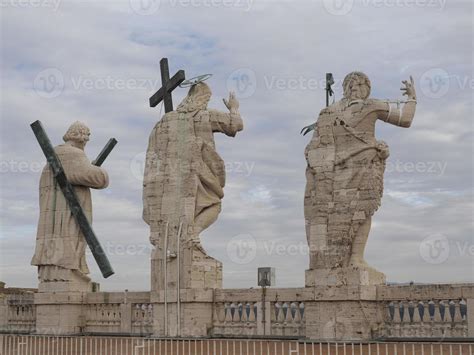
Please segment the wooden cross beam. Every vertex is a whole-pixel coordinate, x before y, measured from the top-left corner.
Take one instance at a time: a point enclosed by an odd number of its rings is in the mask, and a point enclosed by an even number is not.
[[[74,189],[67,179],[64,170],[60,161],[40,121],[36,121],[30,125],[51,168],[54,176],[67,202],[72,214],[82,233],[105,279],[114,274],[114,272],[107,257],[96,236],[80,204]],[[95,165],[100,166],[106,158],[117,142],[113,137],[107,144],[93,163]]]
[[[162,58],[160,61],[160,66],[162,86],[154,95],[149,98],[150,107],[154,107],[158,105],[161,101],[164,101],[165,113],[173,111],[172,92],[175,88],[181,84],[185,79],[185,74],[184,70],[180,70],[170,79],[168,60],[167,58]]]

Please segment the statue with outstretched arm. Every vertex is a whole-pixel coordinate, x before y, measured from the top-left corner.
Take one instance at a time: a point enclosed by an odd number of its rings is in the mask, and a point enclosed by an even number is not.
[[[362,72],[352,72],[345,77],[343,84],[343,98],[322,110],[315,124],[303,128],[304,134],[314,130],[313,136],[305,151],[307,166],[306,174],[307,182],[304,201],[307,240],[310,248],[310,269],[358,268],[374,270],[368,266],[363,257],[371,225],[372,216],[379,207],[383,191],[383,176],[385,168],[385,162],[389,155],[389,149],[386,143],[375,139],[375,125],[378,120],[401,127],[408,128],[411,124],[416,110],[416,95],[413,78],[403,81],[402,92],[408,99],[404,102],[369,98],[371,87],[370,79]]]

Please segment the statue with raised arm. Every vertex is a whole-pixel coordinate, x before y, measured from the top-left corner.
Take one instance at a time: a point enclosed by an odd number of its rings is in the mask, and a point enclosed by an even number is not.
[[[407,98],[402,108],[398,102],[369,98],[371,87],[370,79],[362,72],[352,72],[346,76],[343,82],[343,98],[322,110],[315,125],[305,127],[306,131],[314,130],[313,136],[305,151],[307,163],[306,177],[307,181],[304,200],[304,208],[307,240],[310,248],[310,266],[306,273],[306,285],[311,286],[319,283],[332,284],[377,284],[385,282],[385,275],[368,266],[364,259],[364,251],[371,226],[372,216],[380,205],[383,189],[383,177],[386,159],[389,155],[389,149],[386,143],[375,139],[375,123],[379,120],[401,127],[410,127],[415,113],[416,103],[416,95],[413,78],[408,81],[403,81],[402,89]]]
[[[143,219],[150,227],[150,240],[155,248],[152,254],[152,290],[160,290],[170,287],[174,288],[180,278],[182,288],[221,287],[221,263],[207,255],[201,245],[199,237],[200,233],[216,221],[221,209],[221,201],[224,195],[223,188],[225,184],[225,169],[224,162],[215,149],[214,133],[221,133],[233,137],[244,128],[239,112],[239,103],[232,92],[224,103],[230,112],[222,112],[207,108],[212,93],[208,85],[202,81],[192,85],[186,97],[179,105],[176,110],[166,113],[154,128],[150,136],[146,157],[143,192]]]

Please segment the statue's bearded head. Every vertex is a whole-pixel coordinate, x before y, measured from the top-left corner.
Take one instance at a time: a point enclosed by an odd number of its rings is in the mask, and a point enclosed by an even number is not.
[[[206,109],[212,95],[211,90],[208,85],[203,82],[199,82],[198,84],[191,86],[190,90],[184,100],[178,105],[177,110],[179,112],[193,112],[202,110]]]
[[[344,98],[351,100],[364,100],[369,97],[371,88],[371,84],[368,76],[361,72],[353,72],[348,74],[345,78],[343,82],[343,94]]]
[[[69,127],[67,131],[63,137],[63,140],[67,143],[69,143],[78,148],[83,149],[89,140],[90,132],[89,128],[82,122],[76,121]]]

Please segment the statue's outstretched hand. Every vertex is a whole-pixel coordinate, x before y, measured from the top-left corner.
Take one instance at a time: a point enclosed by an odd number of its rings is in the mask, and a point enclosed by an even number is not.
[[[403,94],[404,96],[405,94],[408,98],[409,99],[416,100],[416,93],[414,84],[414,80],[412,76],[410,76],[410,81],[406,80],[402,81],[402,84],[405,86],[400,88],[400,90],[404,91]]]
[[[224,103],[231,113],[238,113],[239,105],[239,101],[236,99],[234,91],[229,93],[229,98],[228,100],[224,99],[223,100]]]
[[[315,129],[316,123],[313,123],[313,124],[303,127],[303,128],[300,133],[301,134],[305,135],[311,131]]]

